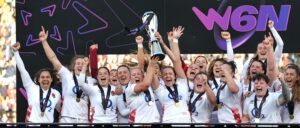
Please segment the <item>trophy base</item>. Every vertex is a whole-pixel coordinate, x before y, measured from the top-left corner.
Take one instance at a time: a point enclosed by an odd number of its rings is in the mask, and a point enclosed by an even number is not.
[[[165,58],[165,54],[159,53],[157,54],[155,54],[151,56],[151,59],[157,57],[159,58],[159,61],[163,60]]]

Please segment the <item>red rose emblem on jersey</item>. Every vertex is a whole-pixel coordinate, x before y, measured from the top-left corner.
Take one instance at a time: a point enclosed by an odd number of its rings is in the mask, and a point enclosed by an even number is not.
[[[53,93],[52,92],[52,97],[55,98],[55,94]]]

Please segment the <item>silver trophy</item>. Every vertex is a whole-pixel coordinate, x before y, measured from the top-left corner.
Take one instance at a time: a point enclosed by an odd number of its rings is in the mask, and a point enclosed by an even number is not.
[[[158,28],[158,22],[156,14],[152,11],[148,11],[147,13],[146,11],[142,17],[143,23],[146,25],[145,28],[150,38],[151,44],[152,42],[151,53],[151,58],[159,57],[159,60],[163,60],[165,58],[165,54],[163,52],[159,43],[156,38],[155,39],[154,33],[157,32]]]

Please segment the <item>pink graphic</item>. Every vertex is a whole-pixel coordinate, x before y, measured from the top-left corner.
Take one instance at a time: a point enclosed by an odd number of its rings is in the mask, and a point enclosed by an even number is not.
[[[28,38],[26,42],[26,46],[31,46],[39,43],[41,41],[37,38],[38,39],[33,39],[32,34],[29,34]]]
[[[23,95],[26,100],[28,100],[28,97],[26,92],[24,88],[19,88],[20,93]]]
[[[63,10],[66,10],[71,2],[73,0],[62,0],[62,6],[61,6]],[[66,3],[66,1],[67,1],[67,2]]]
[[[51,38],[57,41],[61,41],[62,39],[59,31],[57,25],[54,25],[54,33],[52,34],[50,34],[50,38]]]
[[[67,36],[66,41],[67,39],[66,43],[67,42],[65,47],[57,47],[56,51],[60,54],[63,55],[65,54],[61,51],[65,51],[68,50],[69,44],[69,37],[70,35],[71,42],[73,46],[74,54],[75,56],[76,54],[76,50],[73,36],[73,32],[69,30],[68,32],[67,30]]]
[[[25,4],[25,0],[16,0],[16,3],[21,4]]]
[[[52,5],[51,5],[41,9],[41,12],[45,12],[43,13],[48,12],[49,16],[52,17],[56,9],[56,5],[54,4]]]
[[[72,5],[75,10],[79,13],[81,17],[85,20],[85,24],[81,26],[77,29],[78,34],[82,35],[85,34],[101,30],[105,29],[109,26],[108,25],[107,21],[106,21],[102,18],[96,14],[92,11],[82,4],[76,1],[74,1]],[[83,29],[89,25],[89,21],[91,20],[96,21],[96,20],[101,23],[101,27],[96,28],[89,30],[81,30]],[[81,10],[84,9],[86,13],[87,12],[95,17],[94,19],[87,19],[87,17],[79,10]]]
[[[28,26],[28,18],[31,17],[32,17],[32,13],[28,12],[24,10],[21,10],[21,15],[23,22],[25,26]]]

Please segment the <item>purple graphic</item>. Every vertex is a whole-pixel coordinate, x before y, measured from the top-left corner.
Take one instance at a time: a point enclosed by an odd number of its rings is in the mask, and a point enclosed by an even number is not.
[[[107,21],[106,21],[102,18],[86,7],[82,4],[76,1],[75,0],[72,5],[74,9],[78,12],[85,21],[86,23],[78,28],[77,30],[78,34],[82,35],[85,34],[101,30],[105,29],[109,26],[108,25]],[[101,23],[102,23],[101,27],[95,28],[90,30],[84,31],[82,29],[89,25],[89,18],[88,20],[86,17],[83,13],[79,11],[78,7],[82,8],[91,14],[96,18],[94,19],[90,19],[91,20],[97,20]]]
[[[52,5],[51,5],[41,9],[42,10],[40,11],[45,13],[46,12],[47,13],[48,11],[49,16],[52,17],[56,9],[56,5],[54,4]]]
[[[28,18],[31,17],[32,17],[32,13],[28,12],[24,10],[21,10],[21,15],[23,22],[25,26],[28,26]]]
[[[223,30],[228,30],[229,23],[234,30],[240,32],[246,32],[242,36],[232,39],[232,44],[233,48],[238,47],[244,43],[257,31],[265,31],[268,20],[273,20],[275,28],[279,31],[287,29],[287,25],[290,13],[291,5],[281,5],[279,19],[274,8],[274,6],[270,5],[261,5],[259,12],[254,6],[248,5],[244,5],[237,7],[232,13],[232,7],[228,6],[223,16],[220,15],[221,11],[225,8],[225,3],[229,1],[223,0],[219,7],[217,13],[213,8],[209,9],[207,16],[196,7],[192,7],[193,12],[204,25],[208,30],[214,29],[214,37],[217,44],[220,49],[227,50],[225,41],[221,38],[220,34],[221,32],[220,28]],[[254,16],[258,14],[258,19]],[[217,22],[218,26],[214,24]],[[244,24],[240,23],[244,22]]]
[[[16,0],[16,3],[21,4],[25,4],[25,0]]]
[[[57,25],[54,25],[54,33],[52,34],[50,34],[50,38],[51,38],[57,41],[61,41],[62,39],[59,31]]]
[[[19,88],[19,91],[23,96],[27,101],[28,99],[28,97],[25,89],[23,88]]]
[[[36,52],[18,52],[21,54],[33,55],[36,56],[37,55]]]
[[[66,46],[64,47],[57,47],[56,51],[60,54],[63,55],[65,54],[61,51],[65,51],[68,50],[69,45],[69,41],[71,38],[71,42],[73,47],[74,55],[78,54],[76,52],[76,50],[73,36],[73,32],[69,30],[70,31],[67,31]]]
[[[40,42],[39,38],[35,39],[33,39],[32,34],[29,34],[26,42],[26,46],[31,46],[39,43]]]
[[[230,16],[232,8],[233,7],[228,7],[223,16],[223,17],[217,12],[214,9],[210,8],[208,12],[208,16],[207,16],[201,11],[196,7],[192,7],[192,9],[194,13],[198,18],[204,25],[208,30],[212,30],[215,22],[224,30],[227,30],[229,25]]]
[[[290,13],[291,7],[291,5],[281,5],[281,7],[280,12],[278,17],[277,15],[273,5],[262,5],[260,8],[259,12],[257,28],[255,29],[258,31],[265,31],[265,30],[267,23],[268,19],[270,19],[274,21],[274,27],[275,27],[277,31],[286,31],[287,29],[288,24],[289,20]]]
[[[66,10],[71,2],[73,0],[62,0],[62,6],[61,6],[63,10]],[[66,3],[66,1],[67,1],[67,2]]]

